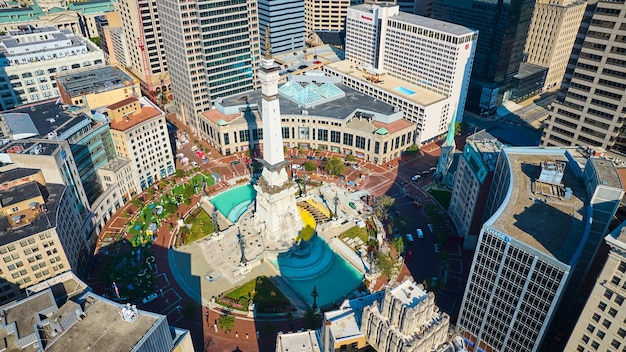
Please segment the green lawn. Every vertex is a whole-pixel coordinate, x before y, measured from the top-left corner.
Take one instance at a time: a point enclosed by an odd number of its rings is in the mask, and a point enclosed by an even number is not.
[[[440,204],[447,210],[450,204],[451,198],[451,192],[446,190],[436,190],[432,189],[428,191],[439,203]]]
[[[191,181],[193,186],[194,185],[196,184],[201,185],[203,181],[206,182],[207,186],[211,186],[215,183],[214,179],[212,175],[205,175],[201,173],[193,177]]]
[[[270,279],[264,276],[256,278],[229,292],[224,296],[233,301],[238,302],[242,305],[242,310],[247,310],[247,301],[252,298],[256,306],[257,312],[261,313],[284,312],[293,310],[293,307],[289,301]]]
[[[368,236],[367,232],[366,227],[360,228],[358,226],[354,226],[340,235],[339,238],[343,240],[343,239],[352,238],[358,237],[359,238],[364,242],[362,243],[367,243],[368,241]]]
[[[192,223],[191,221],[191,226],[190,233],[185,240],[186,245],[213,233],[215,229],[213,221],[210,217],[203,209],[194,214],[189,216],[194,218]]]

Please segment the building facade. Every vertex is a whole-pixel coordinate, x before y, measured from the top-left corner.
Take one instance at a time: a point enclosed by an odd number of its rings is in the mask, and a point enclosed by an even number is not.
[[[589,23],[584,41],[577,56],[576,65],[567,85],[563,87],[563,98],[553,104],[553,109],[545,123],[542,138],[542,145],[549,146],[588,146],[594,148],[602,148],[622,153],[626,153],[626,138],[623,127],[626,109],[626,101],[624,91],[626,87],[626,76],[623,69],[626,64],[626,53],[623,42],[626,37],[626,10],[621,2],[605,1],[598,1]]]
[[[162,28],[156,1],[152,0],[122,0],[115,2],[121,17],[121,23],[128,54],[125,58],[126,66],[131,73],[138,78],[146,96],[156,96],[160,93],[170,91],[170,80],[164,45]]]
[[[111,29],[116,28],[121,28],[121,20],[119,12],[115,11],[111,11],[102,15],[95,17],[95,23],[100,41],[100,48],[103,50],[107,63],[113,65],[119,63],[116,57],[114,47],[113,38],[111,34]]]
[[[535,0],[492,1],[488,0],[460,1],[452,0],[429,0],[431,17],[441,20],[454,23],[478,30],[479,34],[468,95],[468,109],[478,112],[487,112],[494,111],[507,98],[509,86],[514,76],[518,73],[519,65],[523,60],[525,43],[535,4]]]
[[[267,48],[271,49],[269,55],[273,55],[303,49],[305,46],[305,10],[304,0],[262,0],[258,2],[258,15],[260,34],[260,47],[262,55],[268,56]],[[265,42],[269,37],[269,43]]]
[[[112,138],[117,156],[131,160],[133,170],[134,184],[139,186],[140,190],[133,190],[139,193],[156,182],[173,174],[175,170],[174,161],[165,118],[165,113],[146,98],[139,99],[131,97],[107,107],[108,116],[111,120],[110,125]]]
[[[496,161],[503,145],[494,137],[484,130],[468,137],[456,170],[452,195],[448,212],[459,236],[466,237],[464,244],[465,248],[472,247],[480,231],[482,224],[484,207],[486,202]],[[474,239],[467,237],[474,236]]]
[[[586,6],[586,2],[581,0],[562,0],[556,1],[538,0],[535,6],[525,45],[525,51],[528,63],[548,68],[548,72],[542,90],[559,88],[563,79],[574,43]]]
[[[353,3],[349,0],[341,0],[329,2],[323,2],[312,0],[305,0],[305,18],[306,40],[307,44],[315,44],[319,42],[315,33],[317,31],[326,31],[339,32],[344,31],[347,12],[348,7]]]
[[[476,46],[478,31],[458,25],[411,14],[401,13],[398,6],[370,5],[360,5],[349,8],[346,27],[346,59],[366,69],[372,67],[379,72],[387,74],[450,98],[448,109],[449,119],[456,113],[458,120],[462,120]]]
[[[3,280],[0,302],[5,303],[19,297],[25,288],[71,269],[80,270],[79,265],[85,263],[90,254],[80,230],[85,214],[78,209],[78,202],[69,186],[47,183],[41,170],[21,168],[13,166],[3,167],[0,185],[3,202],[0,208],[3,240],[0,245],[0,255],[4,258],[0,264],[1,276]]]
[[[372,101],[364,95],[337,83],[328,82],[320,84],[325,77],[294,76],[293,79],[304,80],[300,82],[292,80],[279,88],[282,132],[283,144],[288,147],[325,150],[347,154],[352,154],[378,164],[386,162],[400,156],[413,142],[414,124],[401,118],[403,113],[382,102]],[[225,99],[216,104],[216,109],[202,114],[202,129],[204,138],[221,153],[228,154],[244,151],[250,149],[262,149],[263,139],[262,121],[259,113],[261,96],[257,90]],[[319,85],[311,82],[315,79]],[[342,108],[336,107],[338,102]]]
[[[605,239],[610,248],[608,257],[594,285],[591,293],[577,322],[573,332],[570,336],[565,350],[581,352],[590,351],[622,351],[626,342],[626,311],[622,308],[626,295],[626,228],[620,226],[615,232],[607,235]]]
[[[76,36],[68,30],[58,30],[52,27],[38,28],[29,27],[22,30],[10,31],[4,35],[0,36],[0,68],[0,109],[7,110],[25,104],[49,99],[60,96],[56,85],[55,78],[57,74],[74,71],[88,67],[100,66],[104,64],[104,53],[90,41]]]
[[[116,66],[104,66],[88,70],[68,74],[58,75],[56,79],[62,103],[70,105],[86,106],[93,110],[107,106],[127,98],[141,96],[139,82],[133,79],[128,73]]]
[[[65,29],[70,30],[76,35],[86,38],[99,38],[96,22],[96,17],[110,11],[116,11],[112,1],[100,1],[70,2],[63,0],[57,0],[47,1],[43,1],[31,1],[23,3],[12,2],[0,12],[0,31],[7,32],[30,26],[35,27],[54,27],[58,29]]]
[[[507,147],[502,149],[496,164],[491,188],[485,210],[485,220],[479,238],[463,299],[457,325],[472,348],[486,351],[515,350],[535,351],[539,349],[551,323],[558,320],[563,308],[571,308],[570,302],[577,292],[598,246],[595,233],[606,232],[605,219],[595,219],[598,211],[613,216],[623,192],[618,175],[610,162],[602,163],[587,160],[582,171],[578,162],[586,158],[575,149],[543,148],[517,148]],[[599,191],[607,200],[601,205],[591,199],[598,197],[594,184],[602,184],[615,189],[615,193]],[[591,182],[590,175],[595,175],[601,179],[600,183]]]
[[[260,63],[259,30],[257,2],[250,0],[238,0],[226,2],[219,2],[212,5],[193,3],[158,0],[165,50],[168,58],[175,104],[178,117],[196,133],[200,132],[199,113],[211,109],[213,103],[221,98],[247,91],[258,87],[257,71]]]

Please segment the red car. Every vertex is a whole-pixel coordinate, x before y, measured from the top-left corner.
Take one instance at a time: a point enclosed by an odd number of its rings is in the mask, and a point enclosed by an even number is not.
[[[405,258],[405,262],[407,262],[407,263],[411,262],[413,253],[411,252],[413,251],[407,251],[406,254]]]
[[[413,205],[418,209],[420,209],[422,206],[419,202],[415,201],[414,200]]]

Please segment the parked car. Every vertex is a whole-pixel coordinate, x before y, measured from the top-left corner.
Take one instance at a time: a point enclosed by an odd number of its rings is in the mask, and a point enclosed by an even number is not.
[[[310,160],[315,160],[315,157],[313,156],[307,156],[307,159]]]
[[[438,244],[436,244],[435,243],[434,248],[435,253],[439,253],[440,252],[440,248]]]
[[[151,294],[144,298],[143,299],[143,304],[146,304],[154,300],[158,297],[157,293],[151,293]]]
[[[348,204],[352,209],[356,209],[356,205],[352,202],[349,202]]]
[[[434,233],[434,226],[431,224],[429,224],[427,225],[430,231]]]
[[[428,170],[431,172],[434,172],[438,169],[436,167],[432,167]]]
[[[242,163],[238,160],[234,160],[233,162],[232,160],[230,164],[232,165],[236,165]]]
[[[415,201],[414,200],[413,205],[416,207],[414,208],[420,209],[422,206],[419,202]]]
[[[422,239],[423,237],[424,239],[424,235],[422,230],[421,229],[417,229],[416,231],[418,238]]]
[[[411,177],[412,181],[418,181],[421,177],[421,176],[417,174]]]
[[[197,162],[193,161],[191,163],[192,167],[197,167],[198,166]]]
[[[404,236],[406,236],[406,239],[409,244],[413,244],[414,242],[414,236],[413,238],[412,234],[408,233]]]

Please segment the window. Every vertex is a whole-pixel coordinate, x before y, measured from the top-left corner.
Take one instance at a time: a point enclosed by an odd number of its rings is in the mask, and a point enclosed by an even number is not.
[[[626,338],[626,330],[625,330],[622,328],[621,328],[617,331],[617,335],[621,337],[622,338]]]
[[[584,334],[581,340],[585,343],[588,343],[589,341],[589,337],[585,335]]]
[[[617,313],[617,310],[613,308],[610,308],[608,312],[609,315],[613,317],[615,317]]]
[[[599,330],[596,335],[602,340],[605,336],[605,332],[604,332],[601,330]]]
[[[617,349],[618,348],[619,348],[621,344],[618,340],[614,339],[613,339],[611,343],[611,346]]]
[[[229,135],[228,133],[224,133],[223,135],[224,139],[224,145],[228,145],[230,144],[229,139]]]
[[[614,293],[610,289],[606,289],[604,295],[607,299],[611,299]]]
[[[622,273],[626,273],[626,262],[622,261],[621,261],[618,267],[618,271],[620,271]]]
[[[605,328],[609,328],[611,326],[611,322],[607,319],[604,319],[603,323],[602,324]]]
[[[596,313],[594,313],[592,317],[592,318],[595,322],[599,322],[600,318],[600,315]]]
[[[588,331],[592,333],[595,331],[595,327],[593,325],[589,324],[588,323],[587,330]]]
[[[288,139],[290,138],[289,135],[289,127],[282,127],[282,136],[284,139]]]
[[[617,296],[614,301],[617,305],[621,306],[622,305],[624,301],[624,297],[620,295],[617,295]]]
[[[341,133],[337,131],[331,131],[331,142],[334,143],[340,143],[340,137]]]
[[[603,311],[605,310],[607,306],[606,303],[602,302],[601,301],[598,305],[598,309],[601,309],[599,310]]]
[[[593,341],[591,345],[591,347],[595,350],[597,350],[599,347],[599,343],[595,341]]]

